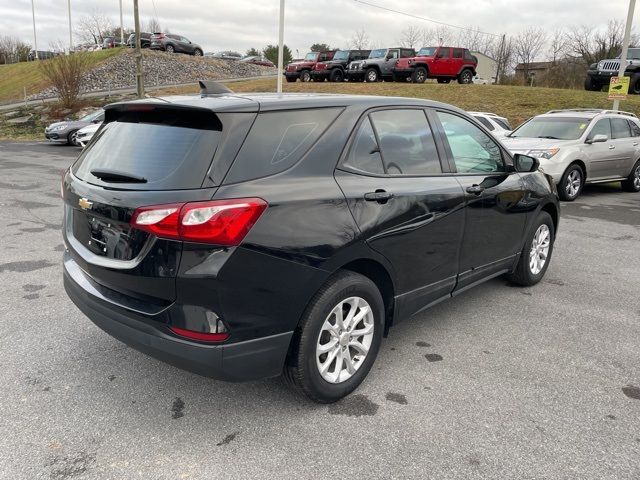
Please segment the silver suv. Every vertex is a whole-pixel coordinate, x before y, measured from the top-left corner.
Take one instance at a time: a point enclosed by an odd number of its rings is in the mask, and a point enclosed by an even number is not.
[[[562,200],[573,201],[578,197],[585,183],[598,183],[616,181],[622,181],[623,189],[634,192],[640,191],[640,121],[633,113],[606,110],[584,109],[572,109],[568,110],[554,110],[530,119],[504,138],[503,142],[512,153],[520,153],[539,158],[541,170],[550,175],[558,185],[559,194]]]

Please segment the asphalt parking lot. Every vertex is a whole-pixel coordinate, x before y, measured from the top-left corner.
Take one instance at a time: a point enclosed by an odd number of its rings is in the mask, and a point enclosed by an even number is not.
[[[50,478],[354,478],[549,478],[638,479],[640,470],[640,194],[623,193],[616,185],[588,187],[577,202],[565,204],[553,259],[544,281],[533,288],[512,288],[499,278],[439,305],[391,330],[371,373],[357,393],[332,406],[315,405],[291,393],[280,379],[232,385],[186,373],[128,348],[99,330],[68,300],[62,286],[60,172],[79,154],[76,148],[38,143],[0,143],[0,284],[2,288],[0,348],[0,476],[13,479]]]

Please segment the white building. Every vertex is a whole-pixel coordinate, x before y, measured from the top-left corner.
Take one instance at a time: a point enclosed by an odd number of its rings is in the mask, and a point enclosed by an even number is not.
[[[479,78],[487,80],[491,84],[496,83],[497,69],[497,60],[489,56],[479,52],[471,52],[478,60],[478,64],[476,68],[477,75]]]

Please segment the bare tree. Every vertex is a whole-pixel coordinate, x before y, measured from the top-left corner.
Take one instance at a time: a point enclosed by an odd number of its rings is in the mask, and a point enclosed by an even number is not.
[[[576,56],[580,57],[588,65],[607,58],[614,58],[621,53],[624,30],[624,24],[618,20],[609,20],[606,30],[597,30],[590,26],[584,25],[574,27],[569,30],[566,35],[568,51]],[[633,34],[629,44],[634,45],[638,43],[638,36]]]
[[[72,55],[61,55],[49,60],[45,60],[40,63],[40,68],[45,78],[49,80],[58,93],[62,105],[66,108],[72,108],[76,104],[82,87],[83,75],[88,66],[88,53],[76,53]]]
[[[362,49],[366,49],[369,45],[369,38],[364,28],[355,31],[350,41],[350,45],[355,49],[361,50]]]
[[[440,46],[449,44],[454,43],[455,35],[451,28],[442,25],[432,29],[423,29],[423,35],[422,42],[424,46]]]
[[[160,24],[160,23],[156,17],[151,17],[146,24],[146,31],[150,33],[153,33],[162,32],[162,28]]]
[[[487,52],[487,54],[496,60],[496,83],[502,83],[505,77],[506,77],[512,72],[514,65],[514,41],[512,38],[505,35],[497,42],[493,43]]]
[[[412,48],[415,49],[423,46],[419,43],[423,40],[423,33],[422,29],[414,25],[410,25],[402,31],[401,36],[399,42],[402,47]]]
[[[490,35],[483,32],[477,26],[459,30],[457,37],[456,44],[458,45],[467,47],[471,51],[487,54],[492,47],[496,39],[495,35]]]
[[[554,65],[561,59],[566,56],[567,50],[567,36],[564,30],[559,28],[553,31],[550,38],[549,43],[549,52],[548,54],[550,59]]]
[[[546,37],[545,33],[541,28],[535,27],[531,27],[526,29],[516,36],[513,43],[514,53],[517,61],[521,64],[525,80],[527,80],[529,76],[530,65],[540,54],[546,42]]]
[[[100,44],[103,42],[105,36],[107,36],[106,32],[113,30],[113,25],[110,17],[99,11],[94,11],[92,14],[83,16],[78,20],[76,31],[77,36],[84,42],[90,42]]]

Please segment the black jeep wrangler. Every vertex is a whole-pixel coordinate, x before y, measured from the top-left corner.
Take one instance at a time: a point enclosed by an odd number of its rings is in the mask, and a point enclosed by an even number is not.
[[[592,91],[600,91],[604,87],[609,85],[611,77],[618,75],[620,64],[620,56],[614,59],[605,59],[591,65],[590,66],[585,79],[585,90]],[[640,94],[640,48],[629,48],[627,55],[627,65],[624,75],[630,77],[629,94]]]
[[[311,74],[313,81],[323,81],[327,80],[334,82],[342,82],[345,78],[345,71],[349,63],[354,61],[363,60],[368,58],[371,50],[341,50],[336,52],[332,60],[325,62],[318,62]]]

